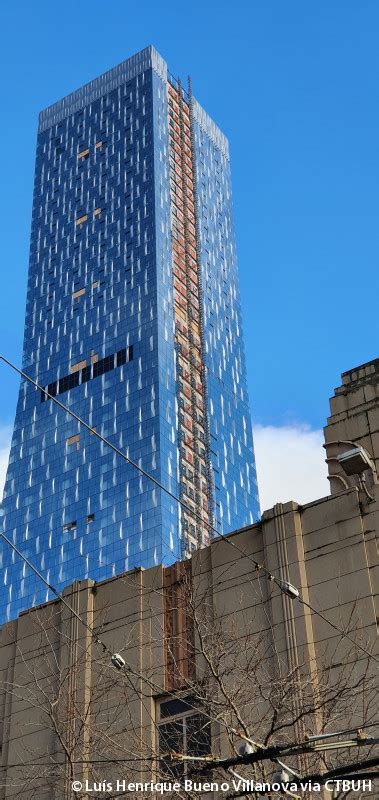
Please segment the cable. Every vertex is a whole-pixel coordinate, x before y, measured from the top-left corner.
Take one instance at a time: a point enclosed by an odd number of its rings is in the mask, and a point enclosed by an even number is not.
[[[78,423],[97,436],[98,439],[108,446],[142,474],[151,481],[179,504],[189,513],[205,524],[202,517],[162,484],[99,433],[95,431],[82,419],[58,400],[47,392],[36,382],[19,369],[3,356],[0,356],[1,360],[16,371],[37,389],[43,392],[64,411],[76,419]],[[86,628],[97,643],[102,646],[103,650],[113,657],[112,651],[105,645],[88,624],[67,602],[61,594],[44,577],[10,540],[1,531],[0,533],[3,539],[34,572],[47,587],[62,603]],[[255,568],[262,571],[282,589],[282,583],[265,568],[247,554],[233,542],[211,525],[207,526],[221,538],[240,552],[242,557],[246,557],[253,563]],[[346,633],[342,631],[308,603],[298,596],[299,601],[333,627],[338,632],[355,643]],[[358,645],[366,654],[373,656],[370,652]],[[127,759],[116,759],[125,763]],[[95,763],[107,763],[99,760]],[[129,670],[126,663],[125,671]],[[142,675],[137,676],[145,680]],[[109,760],[112,764],[116,760]]]
[[[283,750],[287,756],[312,753],[317,751],[309,750],[306,744],[302,746],[293,745],[273,746],[264,750],[260,750],[248,756],[241,756],[233,760],[233,764],[229,765],[232,759],[221,759],[198,756],[183,756],[172,751],[153,755],[126,757],[119,757],[103,759],[72,759],[71,764],[86,764],[143,763],[148,761],[167,760],[177,763],[192,762],[190,763],[202,762],[201,771],[220,768],[229,770],[233,766],[242,765],[246,766],[266,760],[273,760],[279,763],[276,754],[280,755]],[[379,757],[344,765],[330,770],[323,776],[331,774],[335,776],[368,767],[379,765]],[[6,768],[49,766],[65,766],[65,762],[51,762],[26,762],[22,764],[6,764]],[[306,780],[316,780],[321,775],[316,775]],[[297,780],[305,780],[297,774]],[[285,769],[289,769],[287,765],[283,765]],[[286,752],[292,750],[296,752]]]
[[[149,686],[151,690],[156,690],[158,694],[162,694],[163,690],[162,686],[156,684],[153,680],[134,670],[125,661],[122,666],[117,666],[117,660],[119,663],[119,654],[114,653],[111,649],[107,647],[94,630],[67,602],[54,586],[48,583],[44,577],[11,541],[0,530],[0,538],[3,538],[7,543],[20,557],[37,575],[65,606],[86,628],[90,633],[96,644],[100,645],[105,653],[107,653],[111,658],[112,663],[116,666],[118,670],[124,672],[125,676],[129,682],[133,691],[136,691],[128,673],[141,680]],[[165,689],[165,694],[177,699],[177,693]],[[158,731],[158,725],[151,715],[149,711],[145,708],[154,726]],[[143,697],[143,691],[136,692]]]
[[[352,643],[362,651],[368,655],[374,660],[379,663],[379,659],[374,655],[366,648],[361,645],[357,642],[347,633],[342,630],[331,621],[321,612],[317,610],[310,604],[306,601],[299,595],[298,599],[300,603],[306,607],[315,614],[328,624],[341,635]]]
[[[20,369],[4,356],[0,354],[0,359],[9,366],[38,390],[45,394],[47,398],[53,400],[54,403],[71,416],[80,424],[86,428],[91,434],[95,436],[125,460],[145,477],[166,493],[169,497],[179,504],[190,514],[203,524],[205,523],[200,513],[189,506],[156,478],[147,472],[121,450],[104,437],[77,414],[62,403],[52,395],[43,387],[27,375],[24,371]],[[215,527],[208,525],[209,528],[218,535],[221,535]]]
[[[339,776],[349,778],[349,773],[371,767],[375,767],[379,765],[379,756],[374,758],[357,762],[332,769],[323,774],[310,775],[307,779],[313,783],[318,782],[323,783],[327,780],[331,780],[334,778],[338,778]]]
[[[0,354],[0,359],[37,389],[42,392],[64,411],[74,418],[79,424],[84,426],[88,431],[119,455],[142,474],[181,506],[191,515],[204,524],[202,516],[188,505],[159,481],[147,472],[118,448],[94,429],[84,420],[49,393],[40,385],[3,355]],[[288,591],[288,584],[274,575],[265,567],[240,548],[232,539],[220,532],[208,522],[207,527],[221,539],[226,542],[252,563],[256,571],[262,571],[268,579],[276,583],[282,592],[289,594],[294,599],[298,599],[300,603],[307,607],[340,634],[343,638],[347,639],[368,656],[379,664],[379,659],[366,648],[358,643],[344,631],[339,628],[325,616],[307,603],[295,588],[295,595]]]
[[[306,751],[301,749],[304,745],[271,746],[266,748],[261,748],[249,757],[239,757],[227,760],[213,760],[212,766],[232,766],[243,763],[254,763],[260,760],[267,759],[272,760],[274,756],[291,755],[287,750],[294,749],[294,755],[303,752],[315,752],[316,748],[308,742]],[[6,542],[35,573],[41,580],[90,633],[96,644],[100,645],[104,651],[113,659],[115,655],[111,649],[107,647],[94,630],[70,605],[54,586],[50,584],[39,571],[5,535],[0,530],[0,535]],[[135,690],[128,673],[147,683],[151,688],[162,692],[162,688],[150,679],[133,669],[125,662],[122,669],[134,692]],[[181,757],[182,754],[171,754],[171,761],[191,761],[191,757]],[[109,759],[110,763],[125,761],[126,764],[127,759]],[[175,698],[178,694],[168,691],[165,693]],[[361,745],[368,745],[372,742],[363,739]],[[153,717],[149,714],[154,727],[158,727]],[[359,726],[360,731],[367,727],[373,727],[373,725]],[[99,761],[87,763],[104,763]],[[335,735],[342,735],[345,731]],[[207,768],[211,768],[208,762]],[[195,760],[202,760],[200,757]],[[210,761],[209,757],[205,761]],[[140,759],[144,761],[148,759]]]
[[[187,763],[201,762],[201,771],[207,771],[219,768],[226,770],[238,766],[246,766],[255,764],[261,761],[268,760],[277,762],[278,758],[287,758],[305,754],[314,755],[324,752],[324,748],[314,747],[308,741],[292,744],[274,745],[258,747],[252,752],[226,758],[217,757],[213,755],[203,756],[194,756],[183,754],[173,754],[172,759]],[[352,740],[348,742],[340,742],[340,748],[337,742],[334,746],[334,749],[349,749],[353,747],[359,748],[363,746],[370,747],[378,743],[378,738],[374,737],[363,740]],[[353,764],[352,769],[358,769],[357,764]],[[367,762],[371,767],[374,764]]]
[[[69,761],[72,764],[82,764],[87,765],[94,764],[133,763],[144,763],[147,761],[155,762],[158,758],[157,754],[152,756],[140,757],[136,756],[132,758],[84,759],[78,759]],[[15,763],[2,765],[1,769],[21,768],[28,767],[49,767],[47,766],[55,767],[57,766],[62,767],[66,767],[66,762],[49,761],[51,762],[27,762],[20,764]],[[167,757],[167,754],[162,754],[161,758]]]
[[[273,794],[265,789],[259,790],[255,787],[248,791],[247,790],[226,795],[226,800],[235,800],[244,797],[250,798],[252,796],[252,792],[257,795],[262,795],[266,798],[271,797],[278,799],[277,791]],[[346,776],[349,781],[352,782],[356,780],[373,780],[379,777],[379,772],[369,772],[359,773]],[[323,780],[315,781],[313,783],[325,783],[329,780],[334,782],[332,778],[331,779],[327,777],[327,773],[322,776]],[[305,778],[303,782],[311,782],[311,779]],[[249,779],[246,779],[245,783],[249,783]],[[295,779],[293,783],[296,783]]]
[[[78,620],[90,633],[96,644],[100,645],[107,654],[114,658],[115,654],[99,637],[94,630],[74,609],[65,599],[61,593],[52,585],[50,584],[28,558],[23,555],[22,553],[0,529],[0,537],[6,541],[6,542],[34,572],[47,587]],[[125,668],[129,670],[133,675],[133,670],[125,664]]]
[[[6,541],[7,543],[36,574],[42,581],[55,595],[62,603],[78,620],[90,633],[96,644],[102,647],[104,653],[106,653],[111,657],[111,661],[118,670],[124,672],[125,676],[131,685],[133,691],[136,691],[130,678],[129,673],[150,685],[150,688],[158,689],[162,694],[162,687],[155,685],[141,673],[135,671],[122,659],[122,664],[120,667],[120,658],[119,654],[112,651],[100,638],[95,631],[72,607],[64,598],[61,593],[56,590],[54,586],[50,584],[39,571],[4,534],[0,529],[0,537]],[[153,722],[154,727],[158,727],[153,719],[150,714],[151,721]],[[177,696],[171,693],[173,697]]]
[[[114,666],[120,671],[124,673],[132,688],[136,693],[143,697],[143,692],[136,690],[130,678],[130,674],[141,680],[149,686],[151,690],[155,690],[160,696],[163,692],[177,700],[177,693],[167,690],[164,691],[162,686],[158,685],[150,678],[134,670],[122,659],[124,664],[117,666],[117,660],[119,663],[119,655],[111,650],[100,638],[95,631],[67,602],[62,595],[53,585],[49,584],[45,578],[11,541],[10,541],[0,529],[0,538],[3,538],[6,542],[20,557],[37,575],[43,582],[90,633],[95,643],[102,647],[104,653],[109,655]],[[149,711],[145,708],[154,726],[158,731],[158,725],[151,715]]]
[[[328,737],[328,738],[345,735],[349,733],[357,733],[363,730],[369,729],[374,727],[378,727],[379,723],[375,722],[376,723],[371,723],[363,725],[359,725],[353,728],[351,728],[341,731],[316,735],[312,735],[308,736],[309,741],[316,742],[320,739]]]
[[[4,539],[6,542],[34,572],[46,586],[62,603],[88,630],[92,635],[95,634],[93,630],[86,622],[69,604],[53,585],[50,584],[26,556],[18,549],[14,543],[9,540],[5,534],[0,530],[0,537]]]

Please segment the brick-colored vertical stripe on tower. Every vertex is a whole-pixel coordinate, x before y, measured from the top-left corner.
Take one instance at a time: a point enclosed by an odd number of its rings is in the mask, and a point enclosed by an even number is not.
[[[168,83],[169,113],[170,190],[172,207],[174,311],[175,325],[175,344],[177,360],[177,393],[179,409],[180,473],[180,492],[185,504],[202,516],[202,522],[187,512],[183,511],[183,524],[186,555],[195,547],[207,544],[210,538],[209,527],[212,523],[211,512],[211,486],[207,468],[206,437],[206,412],[203,369],[201,319],[201,299],[196,231],[194,177],[191,134],[190,108],[179,82],[176,87]]]

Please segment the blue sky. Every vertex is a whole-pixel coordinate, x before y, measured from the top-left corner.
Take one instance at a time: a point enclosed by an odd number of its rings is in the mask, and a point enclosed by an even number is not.
[[[378,64],[379,5],[377,0],[287,0],[260,0],[177,3],[147,0],[142,4],[116,0],[111,3],[67,0],[60,5],[38,0],[32,4],[24,1],[3,5],[0,46],[3,87],[1,138],[2,163],[0,341],[3,352],[20,364],[21,354],[37,119],[38,111],[150,43],[154,43],[175,75],[192,76],[194,93],[230,139],[235,213],[250,393],[255,423],[278,427],[302,423],[316,430],[324,424],[333,387],[339,384],[340,372],[379,355],[377,342],[378,264],[379,147]],[[13,421],[18,383],[14,376],[1,366],[0,427]]]

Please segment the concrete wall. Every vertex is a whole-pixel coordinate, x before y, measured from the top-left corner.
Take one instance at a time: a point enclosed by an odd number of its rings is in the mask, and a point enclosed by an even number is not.
[[[203,678],[215,704],[222,694],[219,679],[210,678],[210,659],[222,673],[226,693],[235,698],[242,719],[257,742],[267,739],[272,712],[267,686],[283,686],[289,675],[299,675],[290,692],[289,717],[300,718],[284,732],[288,741],[303,740],[305,733],[360,725],[375,714],[375,708],[364,709],[358,689],[344,695],[333,726],[333,708],[319,710],[300,717],[311,696],[322,696],[327,674],[330,694],[345,682],[355,686],[364,678],[370,688],[375,664],[362,650],[375,648],[378,615],[377,602],[378,572],[376,543],[379,526],[379,488],[375,476],[366,476],[372,500],[355,478],[345,479],[338,462],[329,461],[330,475],[340,474],[343,480],[331,478],[332,495],[302,506],[290,501],[265,512],[260,523],[229,535],[228,541],[218,540],[194,554],[192,560],[169,568],[138,569],[95,585],[92,581],[78,582],[64,592],[66,600],[112,652],[121,652],[129,667],[126,675],[111,667],[109,655],[60,600],[27,612],[3,627],[0,636],[0,725],[1,763],[0,800],[16,796],[60,799],[72,796],[69,784],[73,776],[81,781],[97,775],[104,780],[127,775],[128,780],[151,779],[157,747],[157,700],[178,690],[196,693]],[[345,374],[343,387],[336,390],[326,431],[329,455],[340,452],[341,440],[364,444],[375,461],[379,461],[377,363],[370,365]],[[212,713],[213,752],[232,753],[231,737]],[[288,598],[263,570],[254,569],[254,560],[283,581],[289,581],[299,589],[304,603]],[[311,771],[315,762],[304,756],[299,762],[304,771]],[[89,767],[86,762],[94,758],[108,762]],[[285,741],[283,730],[268,741]],[[243,727],[237,725],[234,741],[243,735]]]

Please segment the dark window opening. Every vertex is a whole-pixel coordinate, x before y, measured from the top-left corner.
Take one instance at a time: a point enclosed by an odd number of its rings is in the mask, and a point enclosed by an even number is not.
[[[117,367],[121,366],[126,363],[126,348],[122,350],[118,351],[116,355],[116,361]]]
[[[97,377],[109,371],[114,369],[114,355],[103,358],[93,365],[93,378]]]
[[[76,529],[77,524],[76,520],[65,524],[63,527],[63,531],[70,531]]]
[[[129,361],[133,360],[133,344],[126,348],[124,348],[114,354],[105,357],[92,365],[87,366],[67,376],[62,377],[58,381],[50,383],[48,386],[41,390],[41,402],[45,402],[48,398],[47,391],[52,397],[66,392],[74,388],[106,373],[112,370],[116,367],[120,367]]]
[[[58,393],[60,394],[70,390],[71,389],[76,388],[79,384],[79,371],[74,373],[59,380],[59,386]]]
[[[211,724],[208,716],[200,711],[192,702],[190,697],[186,698],[170,700],[161,702],[158,726],[159,736],[159,753],[177,752],[200,758],[211,754]],[[169,776],[178,779],[185,777],[189,777],[195,772],[197,778],[201,779],[198,772],[198,765],[193,765],[189,762],[173,764],[171,760],[161,756],[159,760],[161,773],[163,777]]]

